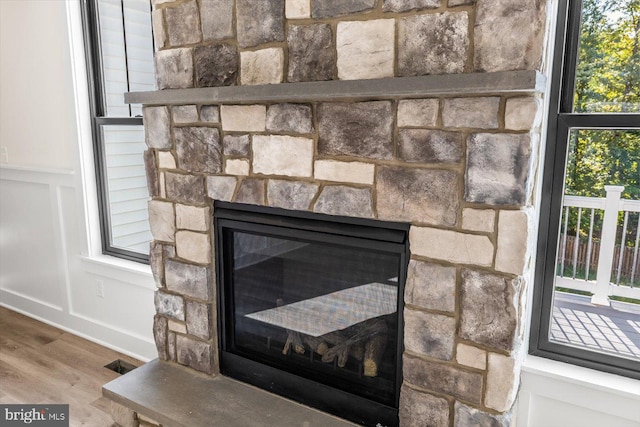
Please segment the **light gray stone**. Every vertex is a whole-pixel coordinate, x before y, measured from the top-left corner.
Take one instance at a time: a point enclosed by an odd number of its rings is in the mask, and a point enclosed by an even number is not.
[[[207,176],[207,196],[214,200],[227,201],[231,201],[237,184],[237,178],[225,176]]]
[[[486,351],[473,346],[468,345],[463,343],[458,343],[456,351],[456,360],[459,364],[483,370],[486,369],[486,365],[487,353]]]
[[[457,220],[459,185],[458,175],[455,171],[434,169],[407,168],[392,166],[378,166],[376,179],[377,197],[376,205],[379,218],[397,221],[409,221],[421,223],[451,226],[455,225]]]
[[[168,199],[179,203],[203,206],[206,202],[205,197],[206,195],[204,177],[197,175],[186,175],[167,172],[165,174],[165,179],[166,195]]]
[[[131,409],[112,400],[108,400],[109,408],[109,413],[111,417],[115,424],[119,427],[138,427],[138,422],[136,418],[136,413]],[[27,423],[25,420],[25,424]]]
[[[449,404],[446,399],[417,391],[403,385],[401,390],[399,412],[400,424],[406,427],[447,426],[449,422]]]
[[[404,338],[405,350],[424,355],[434,359],[451,360],[453,355],[456,326],[455,318],[447,316],[419,311],[405,308],[404,313]]]
[[[200,110],[200,117],[203,122],[212,123],[220,123],[220,115],[218,106],[212,105],[208,105],[206,106],[202,106]]]
[[[524,205],[527,199],[531,145],[530,136],[525,134],[471,134],[467,142],[467,170],[465,184],[465,198],[467,202],[497,205]]]
[[[265,205],[265,180],[249,178],[242,180],[235,201],[235,202],[259,205]]]
[[[494,247],[488,237],[426,227],[419,227],[413,226],[410,230],[410,235],[411,249],[413,254],[426,257],[458,264],[468,264],[488,267],[492,265]]]
[[[267,186],[267,198],[269,206],[277,207],[294,210],[308,210],[312,201],[318,191],[319,185],[303,182],[299,182],[279,180],[269,180]]]
[[[154,198],[159,197],[159,174],[154,150],[145,150],[143,154],[143,161],[144,165],[148,191],[149,197]]]
[[[525,211],[501,211],[499,215],[498,224],[498,235],[495,265],[495,270],[519,275],[523,275],[528,258],[529,217]]]
[[[392,126],[393,122],[393,116],[390,101],[372,101],[370,102],[346,103],[321,103],[318,107],[318,125],[319,131],[318,150],[320,155],[338,156],[342,155],[385,160],[390,160],[393,156]]]
[[[171,110],[174,124],[180,124],[198,122],[198,114],[197,109],[195,105],[184,105],[182,106],[172,106]]]
[[[232,86],[237,84],[237,78],[239,71],[239,65],[238,52],[236,47],[230,44],[219,43],[211,45],[199,46],[195,48],[194,55],[195,71],[197,87],[209,87]]]
[[[225,173],[229,175],[244,176],[249,175],[250,169],[250,165],[249,160],[245,159],[227,159],[225,162]]]
[[[152,273],[156,286],[159,288],[164,286],[164,260],[163,255],[164,249],[162,244],[153,240],[150,244],[149,257],[149,262]]]
[[[371,185],[374,181],[375,164],[359,162],[346,162],[330,160],[317,160],[314,164],[314,176],[317,180],[321,180]]]
[[[310,0],[286,0],[285,7],[285,15],[287,19],[303,19],[311,17],[311,9]]]
[[[465,128],[494,129],[498,129],[498,113],[500,102],[500,97],[477,97],[475,98],[461,98],[445,99],[442,115],[443,121],[443,126],[451,128]]]
[[[156,312],[161,315],[167,316],[174,319],[184,321],[185,317],[184,312],[184,299],[180,296],[166,293],[158,290],[154,294],[154,299]]]
[[[511,413],[500,415],[494,415],[466,405],[460,402],[456,401],[454,405],[455,416],[454,423],[454,427],[467,427],[471,426],[478,427],[510,427],[512,424],[512,420]]]
[[[373,9],[376,3],[376,0],[343,0],[339,1],[331,0],[314,0],[312,3],[312,18],[326,18],[351,14],[365,11]]]
[[[153,325],[153,334],[158,354],[158,357],[162,360],[168,360],[167,343],[167,318],[163,316],[159,315],[155,315]]]
[[[488,209],[482,209],[467,208],[463,209],[462,222],[462,228],[466,230],[493,233],[495,226],[495,211]]]
[[[284,0],[277,0],[261,1],[257,2],[253,0],[236,0],[237,39],[239,46],[245,48],[276,41],[284,41]]]
[[[176,212],[176,224],[178,229],[185,229],[197,231],[207,231],[209,228],[209,223],[211,219],[209,207],[196,207],[187,205],[177,204],[175,205]]]
[[[143,107],[143,119],[145,134],[145,142],[149,148],[163,149],[167,149],[171,148],[170,121],[169,111],[167,107],[162,106],[158,107]]]
[[[463,5],[468,5],[472,4],[477,0],[448,0],[448,5],[449,7],[453,7]]]
[[[507,98],[505,112],[505,128],[511,130],[528,130],[536,128],[540,125],[542,117],[542,101],[538,98],[528,97]]]
[[[286,103],[282,104],[275,104],[268,107],[266,119],[266,127],[268,131],[277,132],[287,132],[305,134],[313,132],[313,118],[311,106],[304,104],[295,104]]]
[[[150,200],[148,203],[148,207],[150,231],[156,241],[174,242],[175,226],[175,217],[173,205],[172,203],[156,200]]]
[[[488,72],[514,70],[532,70],[541,68],[544,45],[546,10],[547,3],[543,1],[519,0],[477,0],[474,36],[474,64],[477,71]]]
[[[214,358],[212,345],[183,335],[177,335],[176,340],[177,362],[183,365],[205,373],[210,374],[214,371]]]
[[[334,46],[332,30],[330,24],[319,23],[308,25],[290,25],[288,31],[288,82],[316,81],[332,80],[334,73],[334,67],[336,63],[336,51]]]
[[[226,134],[223,139],[223,151],[225,155],[230,156],[248,156],[250,152],[250,137],[248,134],[236,135],[232,135]]]
[[[410,260],[407,274],[405,294],[405,303],[415,305],[423,308],[453,313],[455,310],[456,286],[456,269],[422,261]]]
[[[461,317],[459,334],[462,338],[479,344],[506,351],[512,351],[516,338],[516,331],[518,319],[518,303],[520,292],[520,284],[518,279],[508,279],[504,277],[488,273],[470,270],[463,270],[462,276],[461,301]]]
[[[410,163],[437,163],[444,164],[459,163],[462,159],[463,151],[462,134],[458,132],[445,131],[425,129],[401,129],[398,131],[399,151],[399,158]]]
[[[157,151],[158,161],[158,167],[161,169],[176,169],[176,162],[174,157],[172,153],[168,151]]]
[[[167,49],[156,52],[155,57],[155,65],[157,85],[158,90],[176,88],[189,88],[194,86],[193,73],[194,68],[193,61],[193,53],[191,48],[175,48],[173,49]]]
[[[410,76],[432,74],[445,74],[460,73],[464,71],[469,49],[468,18],[467,12],[446,12],[442,13],[418,15],[399,19],[398,26],[398,72],[400,76]]]
[[[495,353],[488,353],[488,360],[487,385],[484,403],[487,407],[500,412],[505,412],[510,410],[516,398],[519,383],[520,371],[520,364],[515,358]]]
[[[248,132],[263,132],[266,128],[266,106],[262,105],[222,105],[220,110],[222,127],[223,131]]]
[[[222,145],[220,141],[219,131],[217,128],[205,127],[175,127],[174,134],[178,165],[180,169],[191,172],[214,174],[222,172]]]
[[[370,189],[362,189],[343,186],[326,186],[323,189],[314,206],[314,212],[337,215],[373,218],[372,201],[372,197]]]
[[[254,135],[252,144],[253,154],[253,172],[257,174],[308,177],[312,176],[314,148],[313,140],[308,138],[273,135],[266,136],[262,135]]]
[[[179,293],[185,296],[208,301],[212,299],[212,286],[208,286],[211,278],[210,269],[207,267],[188,264],[179,261],[168,259],[165,264],[165,279],[167,288],[171,291]]]
[[[152,11],[152,29],[154,40],[154,46],[156,51],[166,46],[166,33],[164,21],[164,9],[156,9]]]
[[[339,22],[337,26],[337,36],[336,40],[338,77],[342,80],[369,79],[390,77],[394,76],[394,57],[395,19],[380,19],[376,20]]]
[[[202,31],[204,40],[221,40],[227,38],[233,37],[233,0],[200,0],[200,11]]]
[[[184,230],[181,230],[176,232],[175,242],[177,255],[181,258],[189,261],[204,264],[212,263],[211,245],[207,234]]]
[[[439,99],[413,99],[411,100],[400,100],[398,104],[397,121],[399,127],[431,127],[436,125],[438,116],[439,104]]]
[[[176,362],[176,335],[173,331],[168,333],[167,342],[167,348],[169,359],[170,361],[175,362]],[[140,427],[145,427],[145,426],[141,424]],[[150,426],[153,427],[157,427],[155,426]]]
[[[440,6],[441,0],[383,0],[383,4],[382,9],[385,12],[405,12],[410,10],[423,9],[428,9],[437,8]]]
[[[273,84],[282,83],[284,74],[284,53],[281,47],[273,47],[254,51],[244,51],[240,53],[240,70],[241,68],[240,79],[242,85],[252,85]]]
[[[200,303],[195,301],[187,300],[186,303],[186,327],[188,333],[197,337],[207,340],[212,337],[212,328],[213,322],[212,313],[213,313],[211,304]]]
[[[196,0],[190,0],[172,7],[165,8],[168,38],[170,46],[180,46],[188,44],[199,43],[202,39],[202,35],[200,27],[200,19],[198,11],[198,5]]]

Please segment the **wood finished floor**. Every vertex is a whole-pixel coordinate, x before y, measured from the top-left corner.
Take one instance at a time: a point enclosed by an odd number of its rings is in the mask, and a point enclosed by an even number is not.
[[[108,400],[102,398],[101,390],[102,385],[118,377],[118,374],[103,366],[119,358],[139,367],[142,362],[12,311],[0,307],[0,404],[27,404],[62,403],[70,405],[70,426],[108,427],[113,425],[108,409]]]

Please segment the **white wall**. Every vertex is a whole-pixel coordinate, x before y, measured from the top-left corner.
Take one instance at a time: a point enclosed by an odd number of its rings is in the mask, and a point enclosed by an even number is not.
[[[7,157],[0,166],[0,304],[142,359],[154,358],[156,353],[152,335],[154,284],[148,266],[100,256],[92,172],[86,86],[77,63],[83,64],[78,1],[46,0],[42,1],[0,0],[0,147],[6,148]]]

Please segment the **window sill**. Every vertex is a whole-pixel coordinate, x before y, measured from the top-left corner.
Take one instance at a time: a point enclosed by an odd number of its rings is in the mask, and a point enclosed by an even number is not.
[[[94,256],[80,256],[81,267],[86,271],[93,274],[102,276],[121,281],[148,289],[156,289],[150,266],[145,264],[118,258],[106,255],[98,255]]]

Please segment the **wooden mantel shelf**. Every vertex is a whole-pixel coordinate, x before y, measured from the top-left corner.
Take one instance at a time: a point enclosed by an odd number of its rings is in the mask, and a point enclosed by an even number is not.
[[[546,82],[545,76],[536,71],[509,71],[504,72],[437,75],[361,80],[344,80],[277,84],[269,85],[215,87],[201,88],[177,89],[125,93],[125,104],[164,105],[232,103],[241,104],[260,102],[295,102],[409,98],[433,97],[461,95],[468,96],[494,94],[543,93]]]

